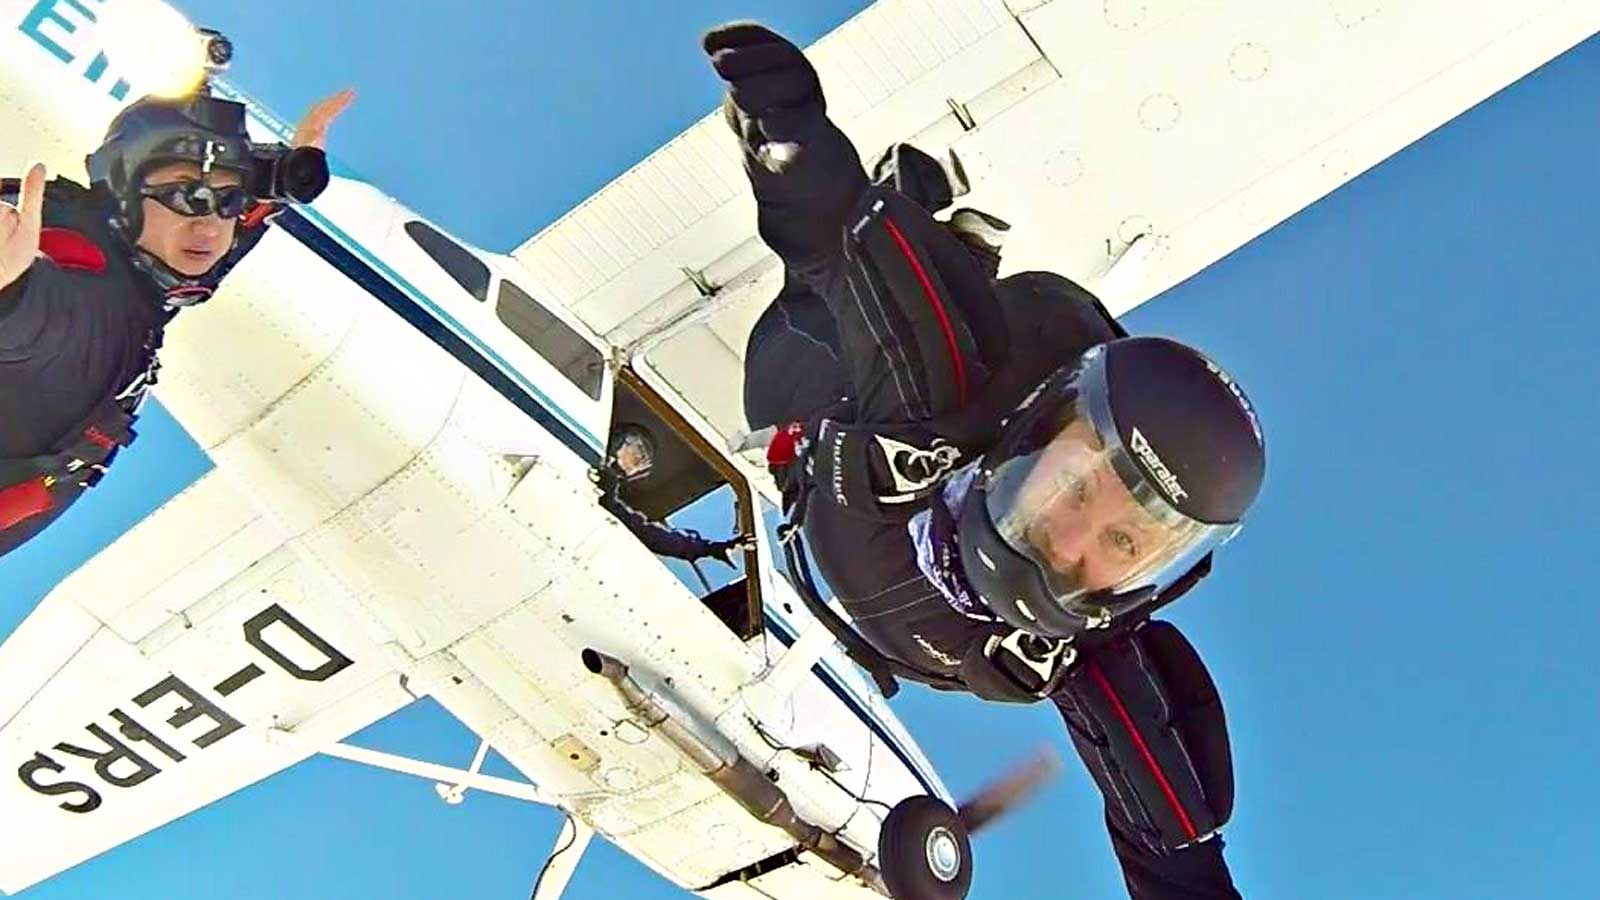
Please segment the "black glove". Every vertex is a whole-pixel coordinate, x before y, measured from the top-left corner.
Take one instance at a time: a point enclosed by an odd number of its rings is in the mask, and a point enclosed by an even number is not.
[[[715,27],[703,38],[703,46],[719,76],[729,83],[728,101],[724,106],[730,125],[767,169],[780,172],[827,109],[816,70],[796,45],[762,25],[751,22],[734,22]]]
[[[602,494],[609,495],[615,492],[620,485],[620,475],[609,465],[593,466],[587,471],[590,478]]]

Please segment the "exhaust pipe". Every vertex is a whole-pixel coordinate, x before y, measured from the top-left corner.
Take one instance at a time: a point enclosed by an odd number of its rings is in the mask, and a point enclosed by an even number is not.
[[[626,664],[592,649],[582,651],[582,662],[590,672],[606,678],[618,691],[636,722],[657,733],[687,756],[702,772],[758,820],[784,830],[802,846],[845,873],[862,879],[869,887],[888,897],[888,891],[876,867],[869,865],[861,853],[838,840],[834,835],[799,817],[784,792],[739,753],[735,745],[720,734],[698,734],[689,715],[680,711],[674,714],[669,701],[648,693],[632,678]]]

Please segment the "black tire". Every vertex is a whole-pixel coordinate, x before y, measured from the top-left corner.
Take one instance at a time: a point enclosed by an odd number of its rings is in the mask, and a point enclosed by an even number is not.
[[[968,834],[957,813],[937,798],[919,795],[903,800],[892,809],[880,831],[878,864],[886,886],[895,900],[964,900],[970,888],[973,870],[971,850]]]

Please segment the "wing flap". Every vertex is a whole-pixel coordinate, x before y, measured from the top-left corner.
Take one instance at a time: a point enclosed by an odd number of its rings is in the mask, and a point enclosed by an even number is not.
[[[51,594],[52,603],[81,607],[127,641],[137,643],[173,619],[182,617],[195,598],[206,597],[237,574],[281,545],[287,535],[217,470],[211,470],[67,578]]]
[[[1129,292],[1103,298],[1119,313],[1183,281],[1600,29],[1600,8],[1592,3],[1546,0],[1528,3],[1338,0],[1311,9],[1263,0],[1240,0],[1222,8],[1165,0],[1140,4],[1089,5],[1047,1],[1019,15],[1063,78],[955,143],[980,190],[973,197],[1014,223],[1005,269],[1051,268],[1093,287],[1133,239],[1147,233],[1159,242],[1159,251]]]

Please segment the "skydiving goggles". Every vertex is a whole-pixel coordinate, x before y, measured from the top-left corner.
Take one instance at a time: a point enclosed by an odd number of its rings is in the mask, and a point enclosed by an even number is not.
[[[242,216],[250,205],[251,197],[247,189],[237,185],[217,186],[194,180],[185,180],[171,183],[144,186],[140,192],[140,196],[152,199],[178,215],[188,217],[215,215],[223,219],[233,219]]]

